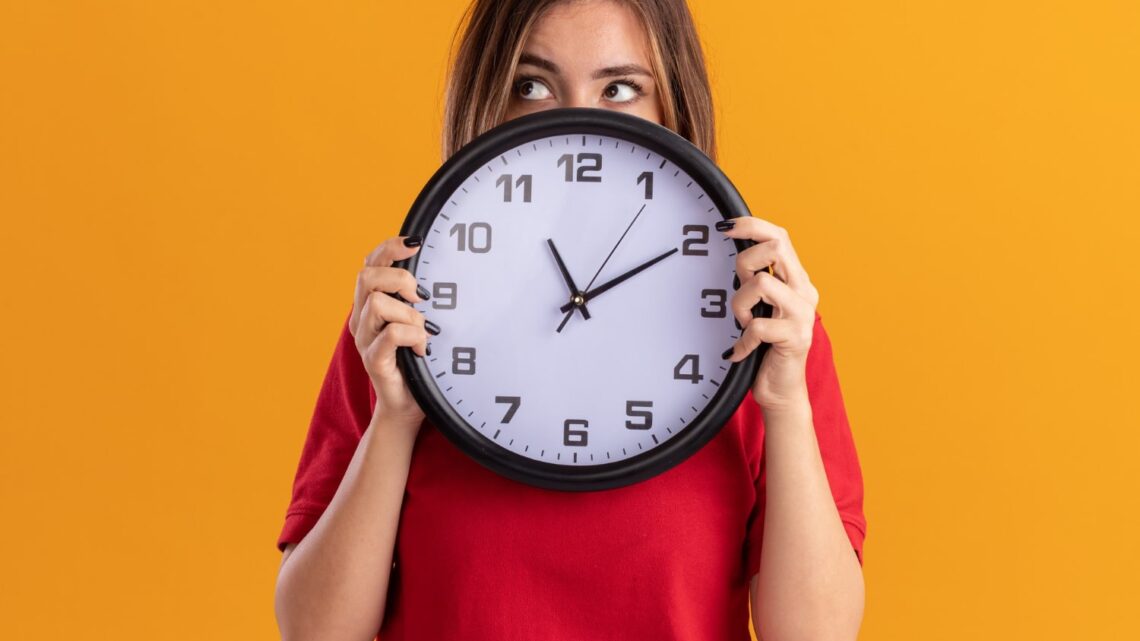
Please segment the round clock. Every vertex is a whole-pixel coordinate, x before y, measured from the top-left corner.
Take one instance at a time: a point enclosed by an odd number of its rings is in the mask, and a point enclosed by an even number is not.
[[[684,138],[646,119],[599,108],[561,108],[515,118],[479,136],[446,161],[420,192],[399,233],[425,238],[417,255],[396,265],[410,270],[432,296],[415,306],[443,330],[430,339],[431,356],[420,357],[402,346],[396,358],[410,390],[432,423],[462,451],[491,470],[521,482],[556,490],[602,490],[642,481],[675,466],[708,442],[730,417],[754,380],[766,343],[738,364],[721,356],[741,335],[729,301],[737,286],[734,256],[752,242],[734,241],[715,230],[718,220],[750,215],[739,193],[710,159]],[[772,306],[761,303],[752,313],[771,317]]]

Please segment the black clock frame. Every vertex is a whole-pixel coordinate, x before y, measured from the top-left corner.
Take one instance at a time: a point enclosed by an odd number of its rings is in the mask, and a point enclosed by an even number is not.
[[[497,445],[474,428],[446,401],[423,359],[404,346],[397,349],[397,361],[412,394],[430,421],[460,450],[490,470],[517,481],[552,490],[585,491],[612,489],[642,481],[675,467],[712,439],[730,418],[755,377],[768,344],[764,342],[745,359],[731,366],[710,402],[686,427],[657,447],[627,459],[596,465],[563,465],[530,459]],[[399,234],[427,236],[436,217],[450,197],[468,177],[505,152],[527,142],[556,135],[578,134],[611,136],[638,145],[669,160],[698,183],[721,214],[728,218],[751,215],[742,197],[724,173],[696,146],[667,128],[629,114],[598,108],[557,108],[512,119],[478,136],[448,159],[426,183],[410,209]],[[420,254],[394,264],[415,274]],[[772,317],[772,306],[761,302],[752,312],[757,316]],[[734,241],[740,251],[756,243],[744,240]]]

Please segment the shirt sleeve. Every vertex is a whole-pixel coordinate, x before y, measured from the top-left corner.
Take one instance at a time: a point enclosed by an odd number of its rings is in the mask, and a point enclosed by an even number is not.
[[[293,483],[292,497],[287,509],[284,524],[277,541],[277,548],[282,551],[288,542],[298,542],[310,531],[332,499],[370,421],[375,401],[375,392],[349,329],[350,310],[343,326],[318,396]]]
[[[833,356],[831,343],[817,311],[815,318],[812,341],[806,365],[806,379],[817,440],[829,485],[841,520],[859,562],[863,564],[863,546],[866,530],[866,520],[863,511],[863,481],[854,441],[843,401]],[[762,454],[756,488],[756,509],[749,522],[746,545],[747,577],[753,576],[759,571],[764,522],[766,487],[765,461],[767,456]]]

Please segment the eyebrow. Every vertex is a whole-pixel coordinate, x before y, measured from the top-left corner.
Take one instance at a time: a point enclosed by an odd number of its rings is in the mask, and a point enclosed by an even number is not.
[[[592,73],[592,79],[599,79],[618,76],[635,75],[652,76],[649,71],[637,64],[624,64],[598,69]],[[560,69],[554,62],[531,53],[524,52],[520,55],[519,64],[527,64],[535,66],[555,74],[560,74]]]

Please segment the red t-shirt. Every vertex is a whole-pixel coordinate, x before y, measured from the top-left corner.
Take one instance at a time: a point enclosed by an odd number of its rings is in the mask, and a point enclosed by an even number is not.
[[[748,640],[749,579],[759,570],[765,491],[762,413],[749,390],[722,431],[683,463],[648,480],[622,488],[593,492],[563,492],[536,488],[496,475],[462,453],[427,420],[422,426],[414,446],[395,548],[395,563],[380,637],[382,641],[449,639],[500,641],[507,639],[582,640],[629,639]],[[292,496],[277,546],[302,540],[332,499],[372,414],[376,397],[346,321],[317,401],[296,474]],[[866,527],[861,472],[840,391],[828,338],[817,312],[806,372],[815,430],[833,497],[860,564]]]

